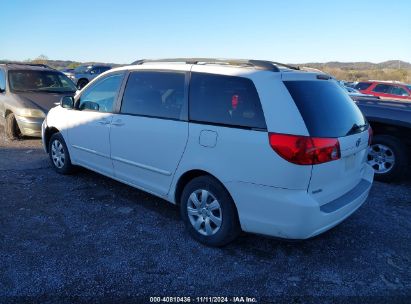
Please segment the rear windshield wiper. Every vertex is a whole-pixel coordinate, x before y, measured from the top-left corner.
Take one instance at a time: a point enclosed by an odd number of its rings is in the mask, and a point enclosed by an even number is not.
[[[355,123],[354,123],[350,130],[346,133],[346,136],[357,133],[358,130],[363,131],[364,128],[368,126],[367,122],[366,124],[359,125]]]

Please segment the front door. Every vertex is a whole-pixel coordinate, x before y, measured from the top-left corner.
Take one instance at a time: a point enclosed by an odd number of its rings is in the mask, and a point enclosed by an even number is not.
[[[67,131],[71,154],[72,161],[79,164],[107,175],[113,175],[113,168],[110,156],[110,143],[109,138],[110,126],[113,116],[113,111],[123,77],[123,72],[116,74],[112,74],[100,79],[84,91],[76,102],[76,109],[67,111],[68,130]]]

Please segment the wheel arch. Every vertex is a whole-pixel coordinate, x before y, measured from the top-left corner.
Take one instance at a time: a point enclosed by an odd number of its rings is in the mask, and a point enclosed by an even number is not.
[[[47,127],[47,130],[46,128],[44,137],[45,136],[44,140],[46,151],[49,152],[49,143],[52,135],[60,132],[57,128],[53,127]]]
[[[172,197],[176,205],[180,205],[181,201],[180,203],[181,196],[185,186],[192,180],[197,177],[204,176],[210,176],[222,185],[229,195],[233,203],[238,217],[238,210],[235,202],[229,190],[221,181],[221,180],[211,173],[207,171],[200,169],[192,169],[188,171],[187,171],[181,175],[178,179],[174,188],[174,193]]]

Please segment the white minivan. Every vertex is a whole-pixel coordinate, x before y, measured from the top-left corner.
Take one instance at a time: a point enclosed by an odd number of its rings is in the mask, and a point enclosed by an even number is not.
[[[193,59],[168,59],[152,61],[139,61],[132,65],[114,69],[100,75],[73,97],[63,97],[60,105],[52,109],[43,123],[42,134],[43,144],[56,171],[63,174],[71,173],[73,166],[82,166],[157,196],[180,206],[182,217],[190,234],[198,241],[211,246],[221,246],[233,240],[242,231],[290,239],[305,239],[319,234],[335,226],[354,212],[366,200],[373,181],[373,169],[365,162],[371,136],[371,128],[356,105],[332,78],[320,72],[310,72],[268,61],[249,60]]]

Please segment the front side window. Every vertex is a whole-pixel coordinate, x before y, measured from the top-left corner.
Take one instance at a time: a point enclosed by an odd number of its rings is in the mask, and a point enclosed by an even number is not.
[[[391,88],[391,86],[390,85],[382,84],[377,84],[373,90],[373,92],[384,93],[389,93],[389,92]]]
[[[74,84],[63,73],[55,71],[22,70],[10,70],[9,73],[9,79],[10,87],[12,91],[21,92],[52,92],[57,93],[74,92],[77,90]]]
[[[115,100],[122,82],[123,74],[113,74],[100,79],[90,87],[86,89],[81,96],[79,102],[78,110],[89,110],[103,112],[112,112],[114,108]]]
[[[130,73],[124,92],[121,109],[121,113],[135,115],[173,119],[180,119],[184,116],[183,109],[185,98],[185,72],[165,72],[143,71],[139,71]]]
[[[258,94],[252,81],[246,78],[229,76],[200,73],[192,73],[190,87],[190,94],[189,99],[190,103],[189,110],[189,116],[192,121],[239,127],[243,127],[261,129],[266,129],[265,121]]]
[[[6,86],[5,71],[2,69],[0,69],[0,91],[3,92],[5,91]]]

